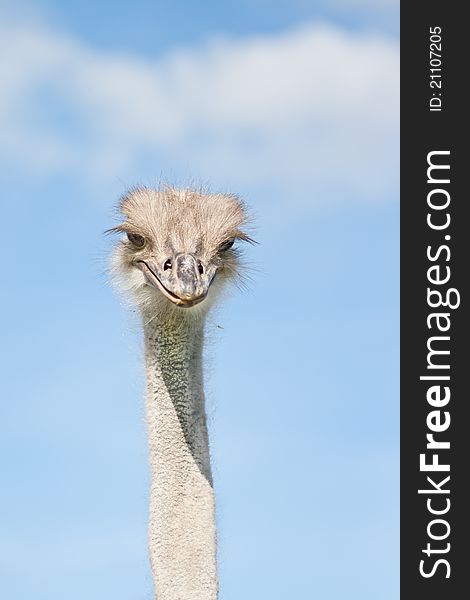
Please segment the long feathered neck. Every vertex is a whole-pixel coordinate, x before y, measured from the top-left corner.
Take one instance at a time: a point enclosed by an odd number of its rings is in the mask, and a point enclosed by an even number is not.
[[[158,600],[216,600],[217,593],[215,511],[203,388],[202,357],[204,330],[204,321],[191,318],[179,309],[169,318],[156,318],[148,322],[144,313],[145,348],[147,380],[147,415],[151,473],[149,540],[150,557],[156,596]]]

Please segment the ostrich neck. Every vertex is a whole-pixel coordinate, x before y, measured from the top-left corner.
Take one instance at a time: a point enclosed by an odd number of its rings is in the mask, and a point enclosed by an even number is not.
[[[182,314],[175,313],[172,320],[152,322],[144,326],[145,336],[147,383],[147,415],[151,473],[149,540],[150,557],[156,596],[158,600],[215,600],[217,595],[215,512],[203,389],[202,358],[204,323],[195,321]]]

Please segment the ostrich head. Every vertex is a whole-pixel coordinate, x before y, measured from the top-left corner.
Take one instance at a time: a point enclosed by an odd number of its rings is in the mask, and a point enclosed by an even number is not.
[[[121,285],[132,293],[135,301],[141,308],[150,307],[158,312],[191,309],[198,304],[198,311],[209,306],[225,282],[240,277],[240,255],[236,242],[240,240],[252,242],[251,238],[242,230],[247,218],[243,204],[236,196],[224,194],[206,194],[197,190],[166,188],[159,190],[140,187],[129,191],[121,200],[120,211],[125,218],[124,222],[111,230],[124,234],[113,255],[113,269]]]

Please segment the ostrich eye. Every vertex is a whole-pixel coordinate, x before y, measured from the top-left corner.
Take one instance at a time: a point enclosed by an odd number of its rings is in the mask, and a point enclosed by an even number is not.
[[[219,246],[219,252],[224,252],[231,248],[234,244],[235,240],[233,239],[231,239],[223,243]]]
[[[145,246],[146,242],[145,238],[139,234],[127,233],[127,237],[131,244],[137,248],[141,249]]]

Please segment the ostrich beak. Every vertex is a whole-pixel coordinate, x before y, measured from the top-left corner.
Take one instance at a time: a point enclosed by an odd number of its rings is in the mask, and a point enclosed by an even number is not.
[[[139,260],[136,264],[142,271],[147,281],[147,283],[156,288],[168,299],[177,306],[188,308],[196,305],[204,300],[214,277],[208,277],[206,270],[201,261],[191,254],[180,254],[164,263],[170,265],[166,269],[162,270],[158,269],[156,262],[147,260]]]

